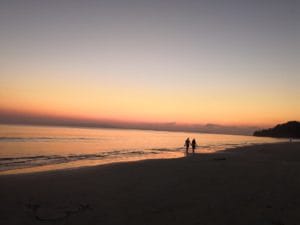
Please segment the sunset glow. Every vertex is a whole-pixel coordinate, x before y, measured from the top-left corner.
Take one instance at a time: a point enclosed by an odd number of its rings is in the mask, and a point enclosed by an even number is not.
[[[173,122],[187,124],[199,124],[214,123],[226,125],[247,125],[266,126],[290,120],[300,120],[300,84],[297,46],[297,16],[293,11],[293,5],[282,5],[279,1],[273,3],[271,11],[268,4],[251,3],[242,5],[237,3],[229,6],[215,7],[207,1],[193,2],[184,5],[178,2],[164,1],[151,4],[144,1],[125,4],[120,1],[105,1],[86,4],[70,1],[58,4],[29,2],[25,5],[3,1],[0,8],[0,23],[1,29],[0,110],[12,111],[70,117],[138,122]],[[215,18],[210,17],[213,12],[218,12]],[[222,14],[226,7],[227,14]],[[279,15],[284,15],[284,22]]]

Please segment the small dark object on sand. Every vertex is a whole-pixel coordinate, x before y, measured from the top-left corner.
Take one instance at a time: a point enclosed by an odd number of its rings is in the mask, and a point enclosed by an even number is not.
[[[213,158],[213,160],[226,160],[226,158],[224,157],[221,157],[217,158]]]

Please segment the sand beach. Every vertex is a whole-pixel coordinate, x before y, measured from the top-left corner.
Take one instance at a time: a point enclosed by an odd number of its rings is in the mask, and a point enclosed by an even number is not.
[[[300,143],[280,143],[274,144],[257,145],[235,149],[230,149],[220,153],[208,154],[199,154],[184,158],[140,161],[74,169],[15,175],[6,175],[0,176],[0,224],[10,225],[15,224],[115,224],[195,224],[218,225],[299,225],[300,216]]]

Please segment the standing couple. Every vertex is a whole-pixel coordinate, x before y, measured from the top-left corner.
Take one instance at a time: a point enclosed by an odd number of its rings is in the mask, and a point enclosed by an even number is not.
[[[189,138],[190,137],[188,137],[185,142],[184,146],[186,147],[186,155],[188,155],[189,151],[189,147],[191,144],[192,150],[193,155],[194,155],[197,144],[195,139],[192,140],[192,143]]]

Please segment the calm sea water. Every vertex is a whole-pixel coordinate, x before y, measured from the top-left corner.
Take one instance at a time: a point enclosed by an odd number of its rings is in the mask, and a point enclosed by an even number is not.
[[[183,145],[184,141],[187,137],[196,138],[199,147],[196,152],[214,152],[234,147],[262,143],[268,143],[279,142],[283,140],[268,138],[262,138],[247,136],[225,135],[193,133],[132,130],[110,129],[67,128],[63,127],[22,126],[0,125],[0,174],[20,173],[86,166],[124,161],[130,161],[157,158],[167,158],[184,157],[184,152]]]

